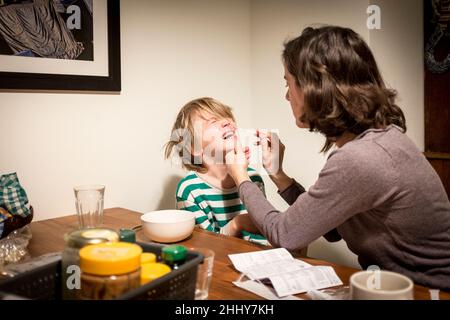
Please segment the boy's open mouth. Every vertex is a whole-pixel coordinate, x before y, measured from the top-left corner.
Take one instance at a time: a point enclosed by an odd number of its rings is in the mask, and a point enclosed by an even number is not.
[[[235,135],[235,131],[233,130],[228,130],[230,131],[226,131],[223,135],[223,139],[226,140],[233,137]]]

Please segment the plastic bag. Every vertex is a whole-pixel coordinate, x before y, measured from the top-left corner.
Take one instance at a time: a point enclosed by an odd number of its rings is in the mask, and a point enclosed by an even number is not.
[[[5,238],[0,240],[0,269],[3,269],[4,266],[11,263],[16,263],[25,259],[29,256],[27,248],[30,240],[32,236],[29,226],[25,226],[12,232]]]
[[[349,286],[339,286],[341,287],[332,288],[321,290],[314,290],[307,292],[307,296],[312,300],[349,300],[350,298]]]

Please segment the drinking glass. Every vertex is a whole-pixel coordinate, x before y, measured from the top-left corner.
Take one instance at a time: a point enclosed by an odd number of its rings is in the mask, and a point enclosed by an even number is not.
[[[79,228],[89,228],[100,227],[103,222],[103,212],[104,196],[105,186],[101,185],[83,185],[74,187],[76,201],[77,215],[79,224]]]
[[[210,285],[211,283],[213,273],[214,251],[206,248],[198,248],[189,248],[190,250],[199,252],[203,255],[204,259],[202,263],[198,266],[196,287],[195,294],[195,300],[204,300],[208,298]]]

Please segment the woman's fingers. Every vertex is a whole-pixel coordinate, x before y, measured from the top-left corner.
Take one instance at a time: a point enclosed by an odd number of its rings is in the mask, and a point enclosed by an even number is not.
[[[250,150],[251,149],[247,146],[243,148],[243,149],[245,156],[246,160],[249,161],[251,155]]]
[[[256,133],[258,140],[256,144],[262,146],[262,157],[263,165],[266,170],[269,174],[275,174],[281,170],[284,153],[285,147],[281,142],[277,133],[273,132],[264,132],[258,129]]]
[[[256,137],[258,138],[255,144],[258,145],[262,145],[263,143],[267,143],[267,144],[270,149],[271,145],[271,133],[266,133],[262,131],[259,129],[257,129],[256,133]]]
[[[269,135],[259,130],[258,129],[259,145],[261,145],[262,151],[262,163],[264,168],[268,168],[271,166],[272,158],[272,150]]]
[[[243,149],[239,138],[238,135],[236,135],[233,137],[234,141],[234,151],[236,154],[244,152],[243,151]]]

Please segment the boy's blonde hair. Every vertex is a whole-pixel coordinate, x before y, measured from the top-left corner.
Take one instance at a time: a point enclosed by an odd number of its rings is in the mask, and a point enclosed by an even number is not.
[[[209,97],[205,97],[193,100],[184,105],[179,112],[172,128],[170,141],[165,144],[165,158],[168,159],[170,158],[174,149],[177,154],[182,160],[182,166],[186,169],[202,173],[206,173],[206,168],[202,165],[202,161],[197,161],[191,151],[193,147],[194,129],[193,116],[202,113],[206,113],[218,118],[219,119],[229,119],[235,121],[231,108],[217,100]],[[189,137],[185,136],[189,133]]]

